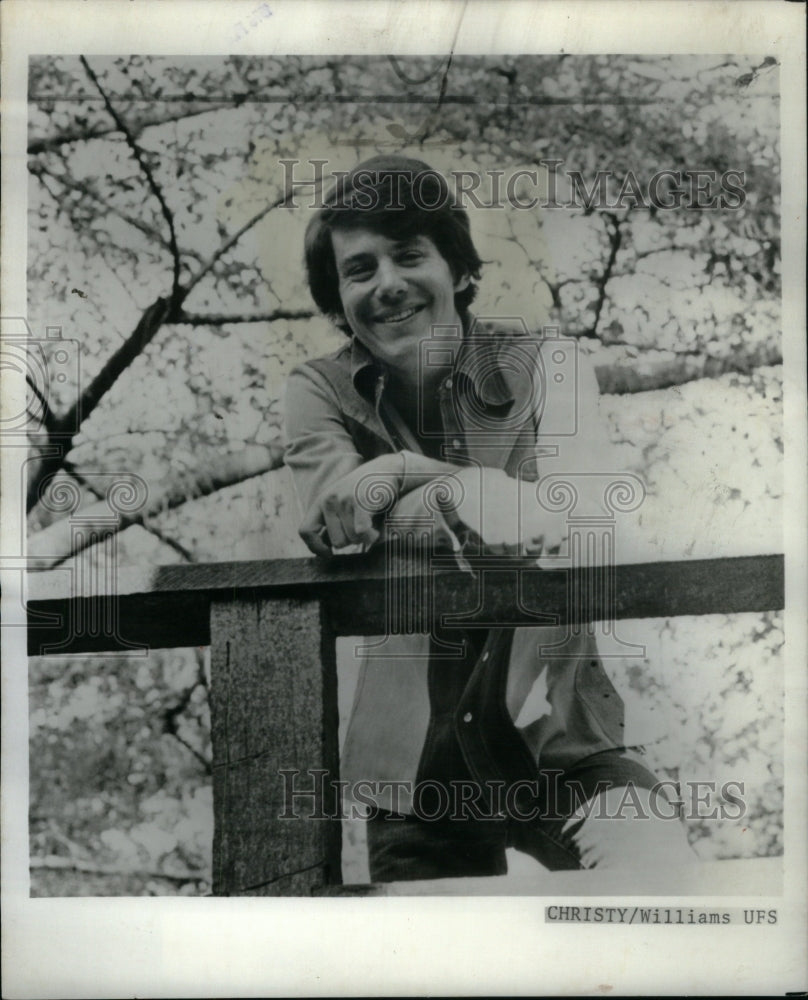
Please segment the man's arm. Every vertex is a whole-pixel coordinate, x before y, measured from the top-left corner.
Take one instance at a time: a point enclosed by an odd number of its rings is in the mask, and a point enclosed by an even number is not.
[[[559,550],[568,534],[567,512],[548,509],[539,502],[536,483],[510,478],[500,469],[477,466],[439,476],[429,484],[402,497],[394,509],[395,518],[421,523],[426,518],[440,518],[455,536],[481,541],[488,551],[542,554]],[[544,387],[543,413],[537,436],[539,473],[542,479],[549,476],[574,477],[575,488],[585,509],[597,512],[602,508],[597,501],[603,488],[602,477],[592,473],[622,473],[615,458],[599,408],[599,390],[593,366],[587,357],[579,355],[576,382],[548,380]],[[546,445],[553,445],[557,451],[556,457],[546,456]],[[570,435],[569,429],[574,415],[577,433]],[[541,349],[554,350],[551,341]]]
[[[518,484],[499,469],[456,466],[409,451],[397,451],[366,462],[356,449],[326,382],[303,368],[291,374],[287,388],[286,409],[287,441],[286,463],[291,469],[304,516],[299,530],[310,549],[321,556],[353,544],[371,545],[380,538],[380,515],[391,511],[400,524],[409,519],[431,524],[437,546],[457,547],[456,533],[478,536],[489,549],[513,551],[542,539],[543,551],[558,547],[566,530],[564,516],[539,508],[533,483]],[[541,460],[542,474],[605,471],[617,471],[609,456],[610,450],[598,410],[598,389],[593,367],[581,357],[575,403],[579,417],[578,432],[572,439],[539,434],[540,440],[559,442],[559,458]],[[549,384],[545,410],[567,405],[570,401],[558,399]]]
[[[297,495],[304,514],[299,531],[309,548],[318,555],[330,555],[333,550],[355,544],[372,545],[379,537],[377,515],[392,508],[399,498],[423,487],[436,477],[457,471],[459,467],[409,451],[392,452],[367,461],[358,453],[327,383],[309,369],[298,369],[291,374],[287,383],[285,407],[286,463],[291,470]]]

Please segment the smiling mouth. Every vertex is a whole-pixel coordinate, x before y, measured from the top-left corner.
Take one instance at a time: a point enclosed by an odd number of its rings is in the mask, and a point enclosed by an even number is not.
[[[388,314],[383,316],[377,317],[376,322],[387,324],[395,324],[404,322],[425,307],[420,305],[397,311],[399,312]]]

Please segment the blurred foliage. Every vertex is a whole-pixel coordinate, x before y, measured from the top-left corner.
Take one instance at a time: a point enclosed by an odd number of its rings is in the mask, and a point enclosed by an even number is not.
[[[658,170],[743,170],[746,200],[742,208],[664,210],[631,205],[607,211],[582,208],[533,211],[471,209],[472,227],[487,265],[476,307],[481,314],[520,313],[535,327],[551,319],[593,353],[608,391],[627,392],[626,368],[633,377],[632,391],[680,383],[710,364],[709,375],[779,363],[779,172],[777,66],[749,57],[561,56],[420,58],[352,57],[92,58],[85,66],[74,57],[33,59],[30,74],[30,321],[35,333],[55,324],[77,342],[81,372],[42,388],[55,415],[97,378],[110,354],[126,343],[149,305],[171,292],[174,257],[165,212],[172,218],[179,280],[193,288],[182,305],[183,321],[163,325],[85,413],[66,460],[78,472],[139,469],[152,488],[146,525],[158,534],[167,511],[161,495],[204,496],[215,490],[217,455],[237,457],[247,448],[279,442],[281,389],[292,364],[340,344],[340,338],[322,318],[283,318],[312,311],[299,263],[311,189],[297,195],[298,210],[271,208],[285,191],[284,158],[302,161],[292,173],[305,181],[315,175],[309,159],[327,160],[326,174],[380,151],[407,151],[445,170],[499,171],[539,170],[550,160],[562,161],[558,198],[565,198],[565,172],[579,170],[589,186],[598,169],[611,172],[607,193],[614,198],[630,172],[645,186]],[[32,530],[44,524],[41,507],[32,511]],[[192,524],[196,512],[179,507],[179,518]],[[108,107],[130,133],[125,139]]]
[[[747,56],[371,57],[37,58],[30,60],[28,317],[35,334],[60,325],[74,355],[68,378],[39,387],[56,419],[96,380],[119,348],[136,343],[131,359],[88,407],[58,475],[76,480],[90,504],[92,473],[137,471],[150,486],[143,518],[120,533],[118,553],[122,565],[303,555],[288,475],[278,464],[282,389],[291,366],[341,344],[342,337],[312,313],[299,261],[308,210],[272,207],[284,192],[283,158],[328,160],[328,169],[346,169],[378,151],[406,151],[443,170],[539,170],[553,159],[590,181],[598,170],[611,171],[607,191],[614,196],[630,171],[643,183],[659,170],[744,170],[745,203],[738,209],[575,208],[535,211],[471,209],[473,231],[487,264],[475,309],[483,315],[521,313],[535,328],[550,321],[578,340],[597,366],[610,433],[626,467],[644,476],[649,492],[635,529],[663,559],[782,550],[782,453],[778,79],[774,60]],[[200,651],[153,651],[148,658],[49,658],[31,663],[31,849],[34,894],[200,892],[209,887],[211,819],[204,665]],[[782,684],[779,615],[633,623],[651,652],[647,663],[624,663],[619,680],[649,709],[666,716],[674,735],[649,745],[649,760],[665,774],[748,781],[745,824],[690,823],[702,857],[764,855],[781,851]],[[70,533],[52,534],[59,521],[39,504],[30,513],[30,535],[54,566],[73,564]],[[190,291],[173,321],[151,326],[140,344],[133,333],[158,297],[171,295],[175,276]]]
[[[33,895],[165,895],[210,893],[212,825],[209,733],[204,656],[199,650],[155,651],[146,658],[37,658],[30,661],[31,846]],[[660,778],[682,783],[688,807],[688,782],[714,782],[716,790],[704,812],[725,808],[731,818],[690,816],[686,821],[690,841],[702,860],[779,855],[783,849],[783,732],[782,615],[774,613],[622,622],[621,635],[646,646],[646,658],[603,661],[630,712],[642,713],[647,723],[646,763]],[[344,823],[343,874],[347,882],[367,881],[364,833],[359,822]],[[743,813],[720,793],[726,782],[738,782],[730,790],[744,801]],[[352,676],[342,674],[341,704],[350,704]]]
[[[212,809],[210,779],[210,747],[205,650],[152,651],[147,657],[51,657],[30,659],[30,825],[33,895],[83,895],[85,875],[104,894],[159,894],[210,891]]]
[[[780,855],[783,851],[783,730],[784,696],[782,652],[783,640],[782,614],[778,612],[729,616],[711,615],[631,622],[623,632],[646,646],[646,658],[605,661],[606,669],[631,710],[641,712],[653,727],[645,745],[646,765],[660,778],[681,783],[684,818],[690,840],[701,860]],[[714,782],[707,804],[694,804],[694,782]],[[720,791],[729,785],[729,792],[743,800],[742,811]]]

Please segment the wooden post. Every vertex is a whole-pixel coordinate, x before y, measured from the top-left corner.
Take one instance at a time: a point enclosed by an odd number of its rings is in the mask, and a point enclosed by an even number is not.
[[[308,895],[340,881],[341,824],[339,819],[311,818],[312,814],[339,816],[339,798],[330,782],[338,780],[338,726],[334,637],[325,626],[319,600],[236,596],[228,600],[217,596],[211,603],[211,707],[214,809],[213,886],[214,895]],[[306,796],[307,790],[322,788],[323,796]],[[304,792],[292,799],[290,791]]]

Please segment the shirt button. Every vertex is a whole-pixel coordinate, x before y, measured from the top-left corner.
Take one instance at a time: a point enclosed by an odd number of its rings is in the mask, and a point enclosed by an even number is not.
[[[451,389],[453,384],[451,376],[445,380],[444,384],[445,388],[450,389]]]
[[[471,722],[473,717],[471,712],[466,712],[464,716],[463,715],[463,720],[466,724],[467,723]]]
[[[489,657],[489,651],[488,653],[487,651],[483,653],[482,658],[481,658],[483,662],[487,661]]]
[[[460,448],[461,446],[461,442],[459,439],[455,438],[452,441],[452,447],[456,449]]]

